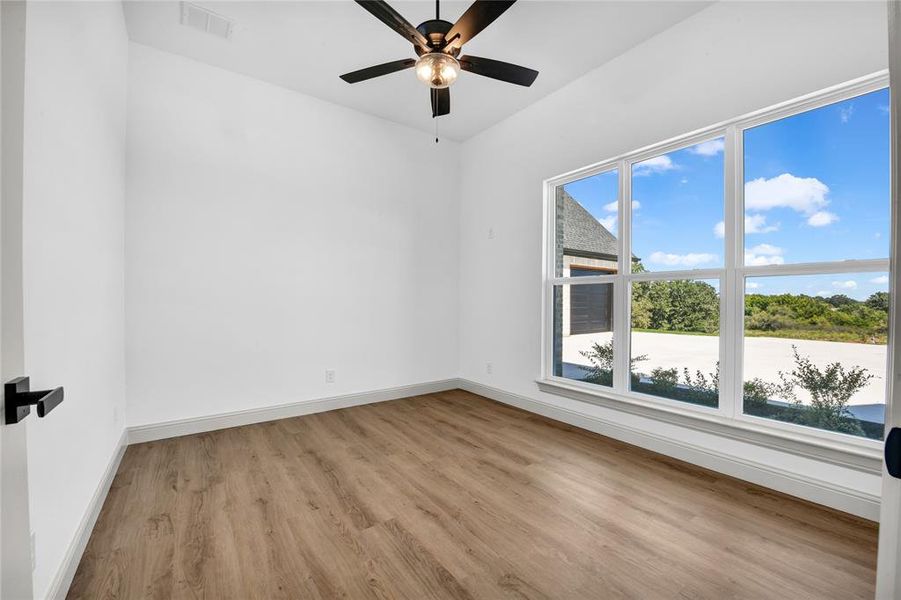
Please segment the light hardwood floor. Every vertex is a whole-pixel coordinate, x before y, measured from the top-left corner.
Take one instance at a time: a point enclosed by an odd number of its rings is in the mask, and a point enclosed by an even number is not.
[[[442,598],[651,599],[662,598],[846,599],[874,597],[877,525],[496,403],[460,390],[131,446],[127,450],[73,582],[68,598],[208,598],[212,599],[299,598]]]

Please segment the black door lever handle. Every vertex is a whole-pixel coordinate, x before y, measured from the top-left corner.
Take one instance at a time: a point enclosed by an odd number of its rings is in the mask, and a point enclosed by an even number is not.
[[[36,405],[38,416],[42,418],[62,402],[64,398],[64,392],[63,387],[58,387],[51,390],[37,391],[30,391],[30,377],[18,377],[4,384],[4,390],[6,414],[6,424],[12,424],[20,422],[29,414],[32,405]]]
[[[884,452],[887,470],[890,475],[896,478],[901,478],[901,428],[895,427],[890,430],[886,439]]]

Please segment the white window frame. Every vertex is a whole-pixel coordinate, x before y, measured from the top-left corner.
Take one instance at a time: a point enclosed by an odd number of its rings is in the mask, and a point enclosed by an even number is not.
[[[744,217],[743,132],[751,128],[888,87],[888,73],[883,71],[718,124],[545,180],[543,222],[541,377],[538,381],[541,390],[784,450],[873,473],[881,473],[881,442],[744,414],[742,407],[745,278],[749,277],[872,272],[890,272],[889,259],[833,261],[829,262],[756,266],[744,266]],[[719,137],[724,138],[724,261],[722,267],[631,273],[631,173],[633,164]],[[719,279],[720,300],[720,331],[719,335],[720,387],[719,407],[712,408],[630,391],[629,386],[631,283],[637,280]],[[556,277],[555,199],[557,187],[615,169],[619,174],[617,251],[619,269],[615,275]],[[614,283],[614,369],[612,389],[553,375],[554,287],[560,285],[586,285],[594,283]],[[888,340],[886,381],[892,378],[890,358],[893,354],[893,340]],[[889,293],[894,294],[894,280],[890,276]]]

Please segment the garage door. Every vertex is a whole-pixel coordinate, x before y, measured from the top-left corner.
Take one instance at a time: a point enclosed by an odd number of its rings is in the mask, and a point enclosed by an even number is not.
[[[576,285],[570,286],[570,334],[578,334],[608,332],[612,330],[612,304],[611,299],[612,285],[597,284],[599,285]],[[570,272],[573,277],[593,275],[597,275],[598,271],[572,268]]]

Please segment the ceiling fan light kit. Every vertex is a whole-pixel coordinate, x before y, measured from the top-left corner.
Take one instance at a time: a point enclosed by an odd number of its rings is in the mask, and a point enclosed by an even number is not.
[[[430,96],[433,118],[448,114],[450,110],[449,88],[456,80],[461,70],[494,79],[527,87],[531,85],[538,75],[537,71],[509,63],[468,55],[460,56],[462,46],[483,30],[514,4],[516,0],[476,0],[456,23],[440,20],[439,0],[436,0],[436,18],[424,22],[415,28],[401,15],[383,0],[355,0],[365,9],[412,44],[418,59],[402,59],[344,74],[339,77],[348,83],[355,83],[414,67],[416,77],[430,88]]]
[[[447,88],[456,81],[460,70],[460,63],[452,55],[441,53],[425,53],[417,61],[415,67],[416,76],[423,83],[434,89],[442,89]]]

